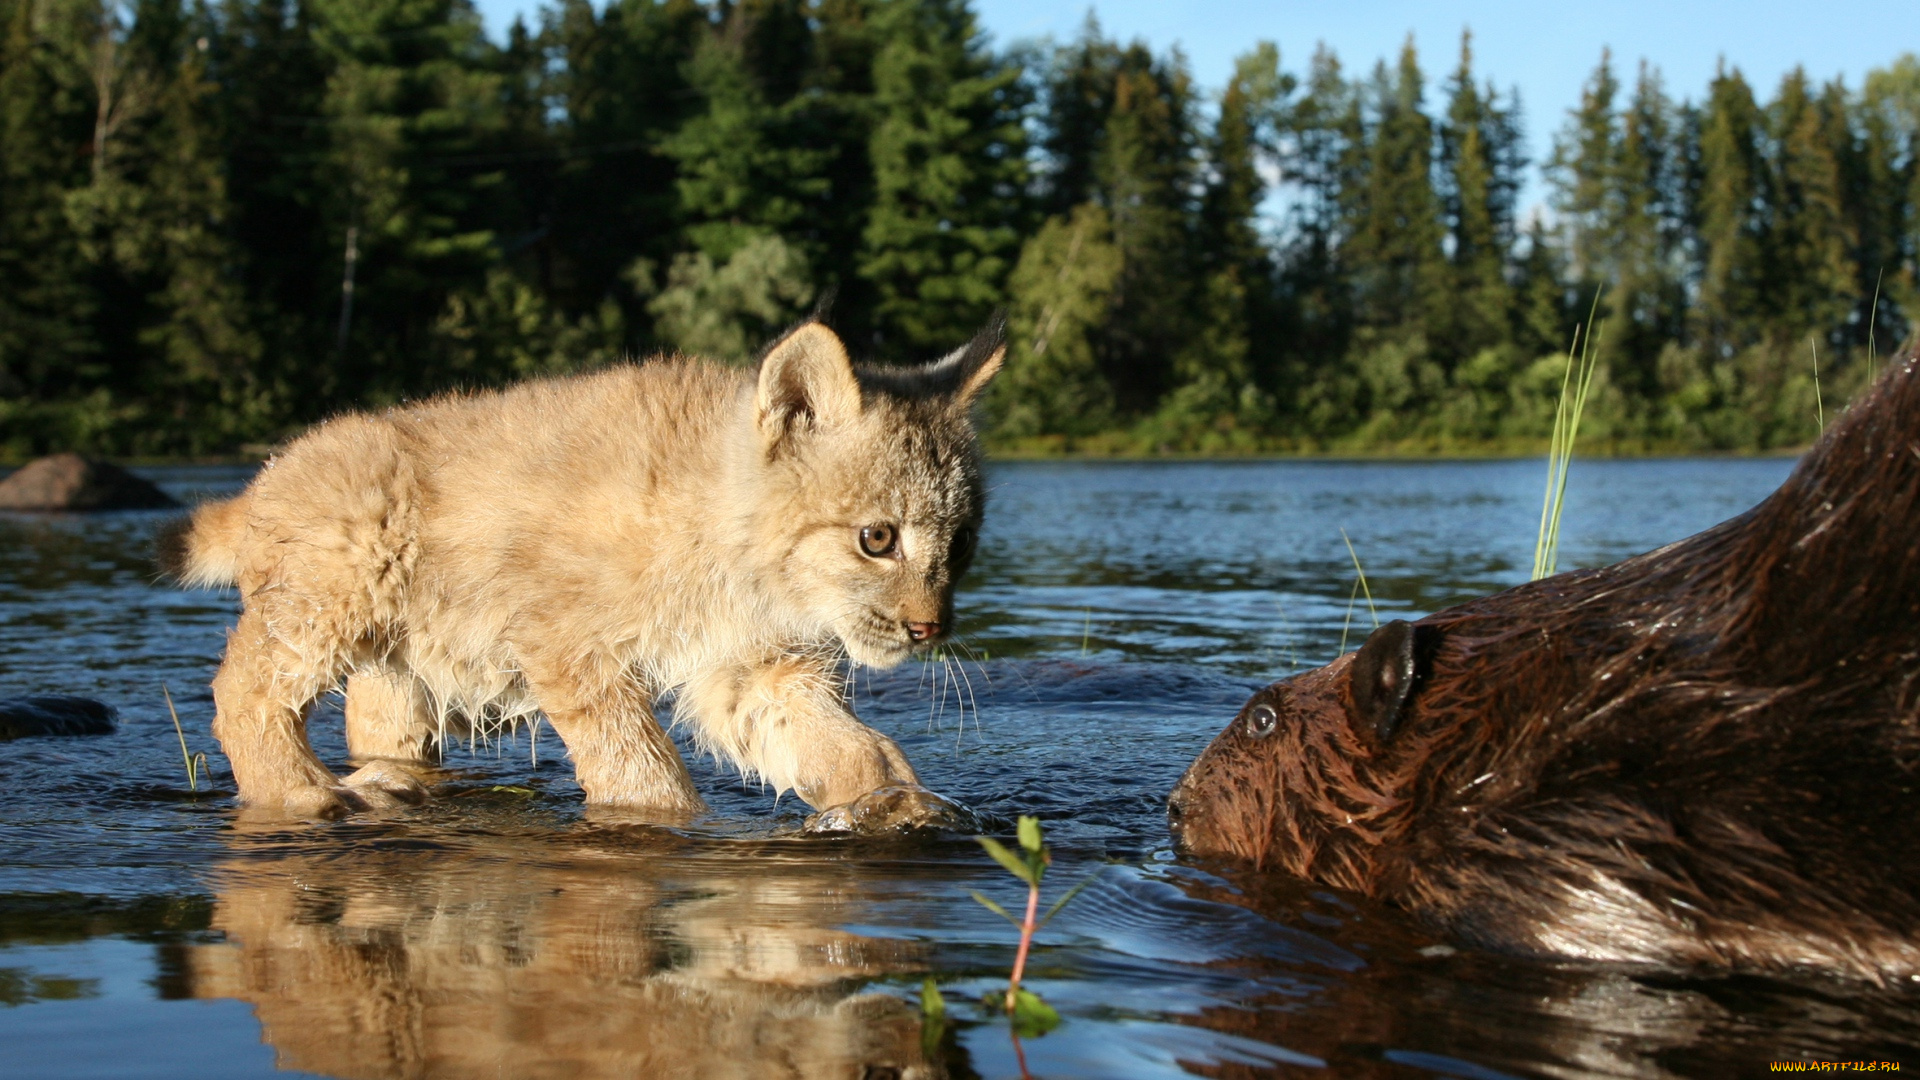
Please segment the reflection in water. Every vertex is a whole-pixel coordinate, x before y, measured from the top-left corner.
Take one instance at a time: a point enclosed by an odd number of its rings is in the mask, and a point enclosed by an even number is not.
[[[1204,1007],[1191,1021],[1215,1031],[1280,1044],[1322,1058],[1338,1076],[1403,1077],[1409,1067],[1444,1076],[1648,1077],[1652,1076],[1728,1077],[1764,1074],[1769,1060],[1920,1060],[1920,1013],[1912,991],[1815,976],[1793,981],[1767,977],[1699,975],[1617,965],[1519,961],[1450,949],[1403,926],[1393,915],[1312,887],[1229,870],[1226,879],[1194,880],[1187,890],[1196,898],[1230,899],[1289,923],[1305,923],[1371,959],[1365,967],[1320,985],[1314,994],[1255,992],[1227,1007]],[[1268,1075],[1228,1069],[1198,1071],[1217,1076]],[[1251,970],[1279,970],[1256,960]]]
[[[924,969],[924,946],[836,929],[850,915],[847,885],[833,864],[745,846],[724,855],[675,853],[688,845],[662,833],[609,831],[598,838],[490,838],[456,853],[396,844],[377,853],[237,859],[220,866],[211,926],[228,940],[185,950],[192,995],[250,1002],[283,1067],[345,1077],[930,1077],[947,1075],[922,1061],[918,1013],[896,996],[858,992],[861,982]]]

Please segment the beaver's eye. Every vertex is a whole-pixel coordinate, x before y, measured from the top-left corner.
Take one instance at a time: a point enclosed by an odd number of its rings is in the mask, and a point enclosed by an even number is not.
[[[898,542],[898,531],[894,525],[887,523],[879,523],[861,528],[859,535],[859,546],[865,555],[876,558],[884,557],[894,552]]]
[[[1263,739],[1272,734],[1276,727],[1278,718],[1277,713],[1271,706],[1263,703],[1254,707],[1249,713],[1245,721],[1246,732],[1255,739]]]

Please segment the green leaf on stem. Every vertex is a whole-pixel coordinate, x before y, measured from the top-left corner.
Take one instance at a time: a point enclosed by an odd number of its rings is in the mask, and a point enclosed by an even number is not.
[[[1028,863],[992,838],[982,836],[975,838],[991,857],[1016,877],[1030,885],[1038,885],[1038,877]]]
[[[1020,921],[995,902],[978,891],[971,891],[970,895],[980,904],[1008,921],[1017,927],[1020,926]]]
[[[1018,839],[1020,846],[1029,852],[1038,853],[1042,848],[1042,829],[1038,818],[1024,815],[1018,819]]]
[[[1036,928],[1043,927],[1069,902],[1083,890],[1093,883],[1098,876],[1098,870],[1096,872],[1077,884],[1054,902],[1036,924]]]
[[[1015,1031],[1023,1037],[1038,1037],[1058,1027],[1062,1021],[1058,1012],[1031,991],[1022,989],[1016,992],[1012,1023]]]

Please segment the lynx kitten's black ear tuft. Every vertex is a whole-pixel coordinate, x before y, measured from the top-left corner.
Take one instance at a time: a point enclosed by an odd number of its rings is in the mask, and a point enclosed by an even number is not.
[[[861,409],[860,389],[847,352],[840,338],[820,322],[805,322],[770,347],[761,362],[756,397],[756,417],[765,446],[772,451],[791,431],[816,425],[831,426],[857,418]]]
[[[1371,732],[1380,743],[1387,743],[1395,736],[1414,691],[1426,672],[1437,637],[1432,628],[1417,626],[1403,620],[1393,620],[1375,630],[1357,651],[1349,672],[1355,724]]]
[[[999,310],[994,313],[984,327],[962,351],[958,360],[959,380],[956,398],[961,407],[971,407],[1003,365],[1006,351],[1007,320],[1005,310]]]
[[[807,321],[824,324],[829,323],[832,310],[837,298],[838,284],[829,284],[822,289],[816,298]]]

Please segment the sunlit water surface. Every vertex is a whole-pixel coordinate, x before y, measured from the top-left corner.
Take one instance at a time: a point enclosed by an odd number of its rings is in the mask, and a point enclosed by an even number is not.
[[[0,517],[0,697],[62,692],[103,698],[121,711],[116,735],[0,742],[0,1073],[36,1076],[256,1076],[281,1071],[349,1077],[970,1077],[1039,1076],[1729,1076],[1765,1073],[1770,1060],[1908,1059],[1920,1068],[1920,998],[1812,977],[1798,982],[1525,962],[1449,949],[1393,913],[1323,890],[1180,860],[1170,851],[1162,801],[1174,778],[1259,683],[1327,660],[1386,617],[1415,615],[1523,581],[1530,569],[1544,472],[1539,462],[1006,464],[991,469],[992,500],[981,555],[960,599],[966,659],[858,675],[855,708],[902,742],[929,784],[1001,819],[1036,812],[1057,848],[1050,889],[1099,876],[1039,937],[1030,983],[1066,1016],[1058,1030],[1020,1044],[976,1003],[1010,968],[1015,934],[968,893],[1017,902],[1011,879],[969,841],[824,840],[796,834],[805,809],[693,759],[713,814],[689,829],[661,830],[586,811],[552,733],[455,749],[427,808],[302,827],[242,821],[209,728],[211,678],[236,601],[155,584],[148,556],[159,514]],[[1749,507],[1785,478],[1786,460],[1579,462],[1572,477],[1562,566],[1601,564],[1672,541]],[[183,499],[236,490],[246,470],[170,469],[150,473]],[[173,691],[192,750],[211,757],[213,794],[191,794],[161,687]],[[951,1006],[943,1032],[923,1029],[917,1000],[930,974]],[[336,702],[312,724],[323,757],[345,764]],[[1356,556],[1369,588],[1356,597]]]

